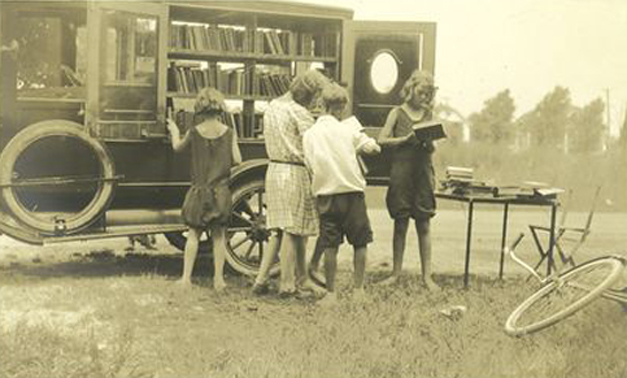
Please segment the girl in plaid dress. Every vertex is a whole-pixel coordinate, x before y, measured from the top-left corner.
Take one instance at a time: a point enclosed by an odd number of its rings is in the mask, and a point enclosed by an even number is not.
[[[280,245],[281,251],[281,294],[288,295],[296,291],[296,275],[299,281],[299,286],[313,289],[316,286],[310,283],[306,274],[306,244],[308,236],[317,235],[318,223],[314,199],[311,192],[311,181],[304,164],[303,133],[315,123],[313,117],[307,109],[323,86],[329,83],[328,79],[317,70],[310,70],[294,78],[288,92],[282,96],[271,101],[264,114],[264,133],[266,149],[270,162],[266,175],[267,221],[267,228],[278,230],[276,235],[270,240],[269,251],[264,255],[253,291],[257,293],[264,291],[270,266],[275,259]]]

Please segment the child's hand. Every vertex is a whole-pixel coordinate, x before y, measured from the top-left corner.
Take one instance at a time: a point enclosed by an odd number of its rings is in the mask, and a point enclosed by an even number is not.
[[[170,134],[173,135],[180,135],[180,132],[177,125],[176,124],[172,119],[168,118],[167,121],[167,128]]]
[[[403,142],[405,143],[409,143],[417,139],[414,133],[412,132],[405,136]]]

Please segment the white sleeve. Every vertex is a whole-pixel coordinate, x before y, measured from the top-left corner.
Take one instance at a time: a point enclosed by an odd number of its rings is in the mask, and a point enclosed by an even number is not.
[[[354,145],[357,152],[360,153],[371,154],[380,152],[380,147],[374,139],[370,137],[362,130],[354,133]]]

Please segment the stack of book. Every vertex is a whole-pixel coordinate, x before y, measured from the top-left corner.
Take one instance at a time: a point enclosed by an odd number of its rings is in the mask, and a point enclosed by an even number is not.
[[[474,170],[472,168],[450,166],[446,168],[446,178],[448,181],[452,181],[469,182],[473,180]]]
[[[556,198],[558,194],[563,193],[564,189],[552,187],[548,184],[534,181],[525,181],[518,185],[500,185],[494,188],[494,196],[497,197],[537,198],[537,197],[550,198]]]
[[[492,195],[494,187],[482,181],[474,179],[474,170],[471,168],[450,166],[446,168],[446,178],[441,181],[441,190],[446,193],[458,195]]]

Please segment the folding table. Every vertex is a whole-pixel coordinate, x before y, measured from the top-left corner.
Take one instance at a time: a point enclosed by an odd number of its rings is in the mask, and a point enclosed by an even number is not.
[[[502,197],[486,195],[475,195],[471,194],[465,195],[436,192],[436,198],[468,203],[469,209],[467,219],[466,244],[464,276],[464,287],[468,287],[472,232],[474,205],[483,203],[503,205],[503,214],[500,265],[499,268],[499,279],[503,278],[504,255],[506,243],[509,212],[510,205],[523,206],[543,206],[551,208],[548,254],[548,260],[547,271],[550,275],[553,264],[553,252],[555,241],[556,215],[559,204],[557,197],[533,196],[514,196]]]

